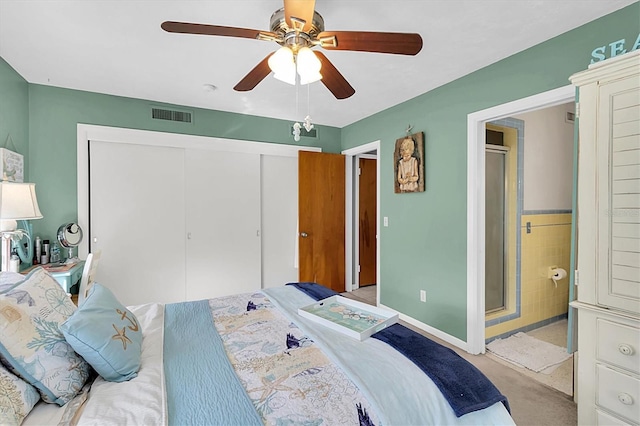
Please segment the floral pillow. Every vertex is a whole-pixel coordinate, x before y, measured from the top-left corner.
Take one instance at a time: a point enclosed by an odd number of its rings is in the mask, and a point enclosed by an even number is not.
[[[0,354],[11,371],[36,388],[45,402],[63,405],[70,400],[81,390],[89,375],[90,367],[73,349],[66,341],[59,327],[75,310],[75,306],[57,281],[41,268],[36,268],[26,276],[24,280],[0,295]]]
[[[7,370],[0,364],[0,425],[20,425],[24,419],[41,397],[35,388]]]

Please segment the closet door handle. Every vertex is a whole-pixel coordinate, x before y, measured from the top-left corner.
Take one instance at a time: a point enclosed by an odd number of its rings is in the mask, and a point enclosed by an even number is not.
[[[308,236],[309,235],[305,232],[301,232],[300,235],[302,238],[307,238]]]

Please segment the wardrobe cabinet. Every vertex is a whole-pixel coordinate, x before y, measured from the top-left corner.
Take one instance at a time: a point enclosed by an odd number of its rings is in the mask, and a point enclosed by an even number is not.
[[[578,423],[587,425],[606,424],[622,424],[637,425],[640,420],[640,50],[591,65],[586,71],[573,75],[570,80],[579,90],[578,114],[579,130],[577,230],[577,266],[576,281],[577,301],[570,304],[578,310],[578,362],[577,381]]]
[[[103,250],[96,280],[111,289],[124,304],[129,305],[153,302],[167,303],[203,299],[252,291],[297,280],[297,270],[294,265],[297,209],[297,149],[291,149],[284,155],[270,155],[241,148],[252,142],[234,141],[239,150],[208,149],[206,145],[181,147],[91,140],[89,144],[89,222],[90,250]]]

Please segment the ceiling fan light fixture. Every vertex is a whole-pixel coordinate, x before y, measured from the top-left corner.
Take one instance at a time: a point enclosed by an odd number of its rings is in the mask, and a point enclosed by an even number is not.
[[[287,47],[281,47],[269,58],[268,63],[269,67],[274,73],[274,78],[292,85],[295,85],[296,81],[296,66],[294,60],[293,52]]]
[[[302,47],[297,54],[297,71],[300,76],[300,84],[307,84],[318,81],[323,78],[320,71],[322,65],[320,61],[311,49],[307,47]]]

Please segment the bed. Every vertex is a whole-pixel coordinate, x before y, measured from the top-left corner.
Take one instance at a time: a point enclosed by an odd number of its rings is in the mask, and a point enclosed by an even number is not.
[[[398,324],[386,328],[362,342],[297,314],[299,308],[334,294],[331,290],[313,283],[295,283],[276,288],[212,299],[163,305],[158,303],[123,308],[106,287],[96,284],[90,289],[86,301],[77,309],[55,289],[57,285],[41,267],[27,276],[13,282],[4,275],[0,281],[0,359],[16,384],[31,383],[37,392],[37,403],[33,391],[23,394],[25,417],[13,423],[28,425],[59,424],[247,425],[258,424],[297,425],[343,424],[356,425],[444,425],[515,424],[509,414],[507,400],[477,369],[450,350]],[[50,386],[61,374],[49,379],[47,368],[32,368],[34,355],[17,356],[4,339],[15,331],[7,320],[7,311],[31,308],[30,319],[45,315],[48,322],[59,321],[63,341],[56,341],[57,348],[73,368],[63,369],[65,374],[74,374]],[[108,351],[126,344],[134,359],[113,358]],[[119,323],[99,317],[101,311],[118,313]],[[29,360],[24,368],[10,364],[17,361]],[[7,415],[0,412],[0,423],[10,423]],[[46,359],[38,365],[48,366]],[[86,361],[88,367],[77,368]],[[67,344],[73,349],[60,349]]]

